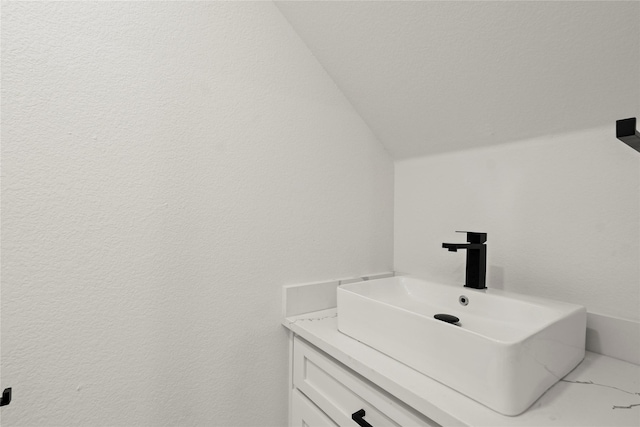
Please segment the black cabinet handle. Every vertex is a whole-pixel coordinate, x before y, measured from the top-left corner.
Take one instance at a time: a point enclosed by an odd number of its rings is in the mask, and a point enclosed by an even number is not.
[[[362,418],[365,416],[365,409],[361,409],[352,414],[352,419],[361,427],[374,427]]]

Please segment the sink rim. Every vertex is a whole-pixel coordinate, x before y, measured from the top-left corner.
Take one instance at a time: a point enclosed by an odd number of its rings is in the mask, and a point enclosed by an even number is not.
[[[366,281],[339,285],[337,289],[355,294],[374,303],[405,312],[422,320],[433,322],[434,327],[452,327],[456,329],[448,333],[459,334],[472,334],[478,337],[506,347],[521,344],[552,325],[577,312],[586,311],[585,307],[576,304],[522,294],[514,292],[488,288],[482,290],[462,287],[459,293],[482,295],[499,300],[507,299],[518,304],[522,304],[552,313],[554,317],[543,322],[533,322],[534,327],[526,330],[518,330],[520,336],[513,339],[498,338],[463,326],[465,318],[461,314],[450,311],[445,308],[434,313],[442,313],[451,314],[461,318],[461,326],[449,324],[436,319],[431,316],[358,292],[357,289],[369,287],[373,284],[382,286],[382,282],[390,282],[384,286],[399,286],[398,282],[413,281],[435,287],[448,292],[456,293],[457,286],[438,283],[433,282],[411,276],[404,275],[385,278],[374,279]],[[473,313],[465,313],[467,315],[478,316]],[[465,310],[466,307],[459,308],[455,310]]]

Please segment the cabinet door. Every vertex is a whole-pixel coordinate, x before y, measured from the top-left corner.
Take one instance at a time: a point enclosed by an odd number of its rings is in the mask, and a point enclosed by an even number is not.
[[[292,393],[292,427],[338,427],[335,423],[315,405],[298,390],[296,388]]]

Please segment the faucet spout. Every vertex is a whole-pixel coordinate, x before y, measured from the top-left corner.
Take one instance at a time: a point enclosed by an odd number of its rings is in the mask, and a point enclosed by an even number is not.
[[[460,243],[462,244],[454,243],[444,243],[443,242],[442,247],[448,249],[448,251],[453,252],[457,252],[458,249],[481,249],[481,247],[485,246],[484,244],[468,243]]]

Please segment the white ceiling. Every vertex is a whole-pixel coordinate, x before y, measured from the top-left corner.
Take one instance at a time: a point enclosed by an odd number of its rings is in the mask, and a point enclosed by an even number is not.
[[[529,137],[611,124],[617,119],[640,115],[640,2],[499,2],[365,1],[339,2],[302,1],[298,2],[276,2],[277,6],[393,156],[400,159],[513,141]]]

